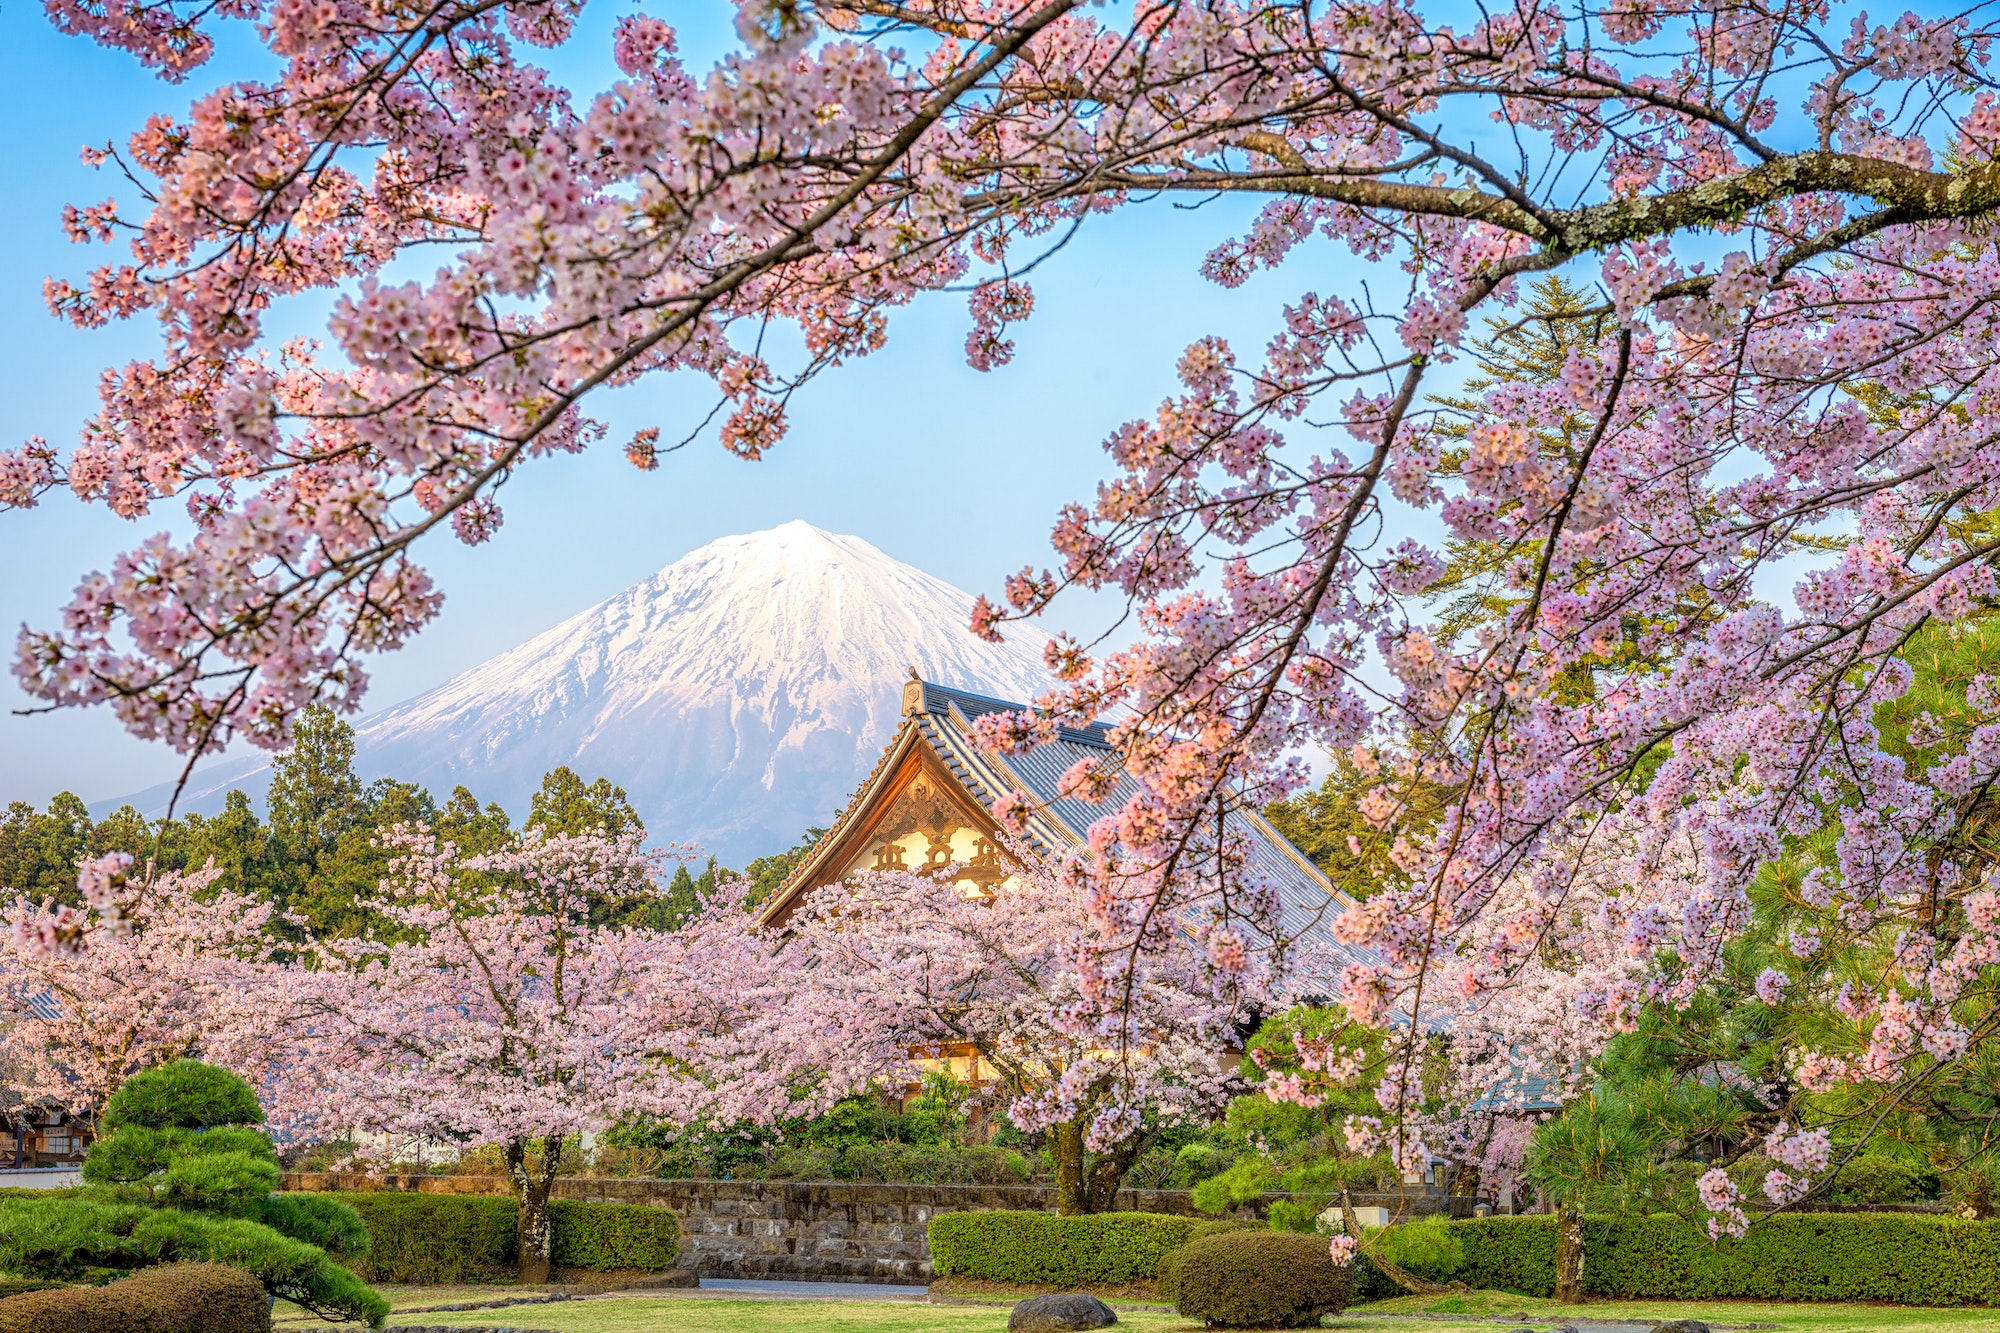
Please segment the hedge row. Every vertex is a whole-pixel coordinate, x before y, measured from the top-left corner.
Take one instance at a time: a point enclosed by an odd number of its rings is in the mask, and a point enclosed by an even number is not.
[[[1042,1212],[997,1210],[937,1214],[929,1224],[933,1269],[939,1276],[956,1275],[991,1281],[1072,1287],[1105,1286],[1155,1278],[1165,1256],[1192,1239],[1255,1225],[1136,1211],[1066,1217]]]
[[[1777,1301],[1887,1302],[1916,1305],[2000,1304],[2000,1224],[1914,1214],[1783,1214],[1759,1223],[1745,1239],[1711,1242],[1703,1230],[1677,1214],[1648,1217],[1593,1217],[1586,1220],[1585,1288],[1593,1295],[1623,1299],[1757,1299]],[[997,1211],[941,1213],[929,1224],[934,1271],[994,1281],[1078,1288],[1156,1278],[1167,1255],[1194,1238],[1243,1225],[1159,1214],[1118,1213],[1073,1217],[1034,1212]],[[1552,1216],[1481,1219],[1452,1223],[1464,1251],[1464,1264],[1452,1272],[1426,1275],[1541,1297],[1553,1294],[1556,1235]],[[1396,1294],[1398,1289],[1363,1258],[1350,1274],[1358,1300]]]
[[[1584,1283],[1589,1294],[1615,1298],[1717,1299],[1744,1298],[1783,1301],[1873,1301],[1932,1306],[2000,1303],[2000,1223],[1911,1214],[1782,1214],[1758,1223],[1744,1239],[1713,1242],[1688,1219],[1670,1213],[1647,1217],[1594,1217],[1586,1220]],[[1472,1286],[1545,1296],[1553,1292],[1556,1233],[1552,1216],[1480,1219],[1453,1224],[1464,1246],[1465,1263],[1451,1276]]]
[[[1156,1276],[1161,1258],[1188,1241],[1199,1218],[1137,1212],[1064,1216],[1033,1211],[946,1212],[932,1217],[929,1228],[933,1267],[938,1276],[957,1275],[993,1281],[1063,1286],[1113,1285]]]
[[[381,1191],[324,1195],[352,1206],[361,1216],[370,1236],[370,1253],[346,1260],[374,1281],[402,1284],[453,1284],[475,1281],[513,1270],[518,1262],[517,1202],[507,1197],[429,1194]],[[627,1269],[658,1271],[671,1268],[678,1250],[679,1224],[672,1212],[643,1205],[552,1201],[550,1205],[554,1265],[596,1271]]]
[[[270,1307],[263,1286],[252,1274],[218,1264],[157,1266],[101,1287],[68,1287],[0,1298],[0,1333],[225,1333],[269,1333]]]
[[[370,1281],[416,1285],[452,1285],[488,1279],[517,1266],[517,1204],[508,1197],[437,1195],[384,1191],[321,1195],[349,1205],[360,1215],[369,1235],[369,1254],[337,1257]]]
[[[680,1231],[677,1217],[666,1209],[637,1204],[558,1201],[551,1204],[553,1262],[558,1266],[579,1268],[600,1272],[616,1270],[662,1271],[673,1267],[678,1251]]]

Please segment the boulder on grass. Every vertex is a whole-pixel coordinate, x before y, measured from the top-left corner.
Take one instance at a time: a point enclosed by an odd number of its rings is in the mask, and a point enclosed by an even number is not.
[[[1039,1296],[1020,1302],[1011,1313],[1007,1326],[1010,1333],[1071,1333],[1075,1330],[1089,1330],[1107,1327],[1117,1323],[1116,1313],[1095,1297],[1080,1292]]]

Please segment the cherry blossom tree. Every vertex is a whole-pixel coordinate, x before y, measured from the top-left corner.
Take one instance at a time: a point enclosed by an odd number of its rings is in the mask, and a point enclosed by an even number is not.
[[[1909,683],[1899,651],[1932,619],[1955,620],[1994,596],[1996,210],[2000,205],[1991,21],[1978,13],[1872,19],[1851,4],[1524,3],[1465,22],[1409,0],[1333,4],[917,0],[739,4],[740,47],[704,76],[682,66],[666,22],[626,18],[613,43],[622,79],[577,102],[523,53],[569,40],[577,7],[559,0],[436,4],[48,0],[53,18],[181,81],[197,76],[221,22],[254,21],[278,71],[211,89],[90,158],[123,173],[128,198],[70,212],[77,239],[129,238],[132,256],[48,289],[53,308],[82,326],[151,312],[163,326],[160,355],[116,370],[75,448],[33,442],[0,459],[0,500],[27,505],[58,484],[134,519],[173,499],[195,520],[189,538],[150,537],[84,583],[58,625],[24,634],[16,671],[48,707],[99,703],[193,757],[233,737],[277,747],[308,700],[354,707],[367,682],[359,657],[403,643],[440,604],[414,553],[433,530],[480,543],[500,527],[496,487],[602,434],[585,413],[591,391],[678,369],[712,377],[726,406],[723,445],[752,458],[778,444],[788,396],[816,373],[881,345],[889,310],[926,292],[971,283],[969,361],[998,368],[1034,304],[1024,270],[1068,229],[1160,197],[1248,194],[1267,203],[1243,234],[1219,237],[1205,271],[1227,286],[1335,244],[1408,280],[1384,309],[1352,277],[1286,301],[1261,359],[1205,337],[1181,358],[1182,392],[1109,438],[1112,479],[1056,522],[1057,570],[1023,570],[975,621],[988,634],[1075,586],[1116,588],[1136,604],[1141,642],[1113,652],[1061,640],[1050,656],[1066,683],[1029,717],[984,720],[990,745],[1029,746],[1058,725],[1112,715],[1128,797],[1093,832],[1089,1004],[1132,992],[1151,929],[1196,903],[1226,919],[1259,893],[1228,812],[1296,791],[1303,747],[1371,745],[1453,799],[1414,826],[1388,780],[1362,804],[1409,878],[1341,919],[1343,936],[1377,955],[1344,979],[1351,1012],[1391,1003],[1422,1033],[1445,960],[1481,950],[1475,987],[1505,992],[1564,927],[1573,868],[1602,837],[1630,838],[1639,874],[1685,856],[1685,896],[1644,927],[1679,964],[1643,982],[1647,1002],[1673,1004],[1748,922],[1749,884],[1789,841],[1837,825],[1837,850],[1802,901],[1825,921],[1898,922],[1916,959],[1953,957],[1952,923],[1988,890],[1952,833],[2000,763],[2000,722],[1980,722],[1959,762],[1916,770],[1884,747],[1873,714]],[[1548,382],[1495,384],[1452,406],[1451,368],[1471,317],[1509,311],[1523,277],[1560,270],[1597,293],[1592,326]],[[1952,968],[1913,967],[1867,1010],[1886,1034],[1856,1071],[1886,1089],[1984,1038],[1947,1017]],[[1446,568],[1430,532],[1495,549],[1506,614],[1457,635],[1432,624],[1423,593]],[[326,354],[264,336],[272,303],[309,290],[338,290]],[[803,359],[779,365],[753,336],[776,319],[802,330]],[[388,280],[386,266],[423,248],[449,255],[430,279]],[[642,469],[676,440],[649,428],[625,446]],[[1065,789],[1103,794],[1115,775],[1087,764]]]
[[[1211,1120],[1241,1083],[1232,1076],[1241,1045],[1236,1029],[1260,997],[1241,973],[1216,966],[1195,930],[1158,931],[1118,1003],[1093,998],[1088,953],[1078,948],[1091,929],[1087,877],[1075,857],[1047,862],[1016,846],[1022,872],[986,895],[916,872],[865,872],[815,892],[789,923],[780,956],[797,985],[789,1004],[817,1020],[794,1029],[812,1051],[849,1043],[882,1079],[916,1081],[921,1060],[976,1057],[976,1068],[1018,1129],[1045,1133],[1055,1168],[1060,1213],[1110,1211],[1127,1170],[1163,1124]]]
[[[374,1137],[373,1154],[390,1160],[417,1141],[499,1146],[520,1203],[520,1271],[524,1281],[547,1281],[552,1250],[547,1204],[565,1137],[605,1129],[619,1117],[643,1114],[682,1124],[761,1119],[816,1108],[811,1086],[833,1087],[839,1072],[782,1062],[797,1047],[772,1040],[766,1026],[783,979],[743,902],[721,898],[677,934],[589,924],[591,903],[657,893],[657,859],[628,839],[526,832],[498,851],[468,857],[424,827],[405,827],[384,838],[394,855],[377,906],[402,938],[394,943],[319,942],[310,957],[268,975],[262,1013],[247,1016],[235,1043],[265,1081],[274,1121],[292,1137],[359,1132]]]
[[[147,884],[130,875],[131,857],[114,853],[83,864],[79,883],[94,911],[18,901],[12,907],[10,931],[0,937],[0,1055],[10,1086],[24,1098],[58,1105],[92,1120],[131,1074],[209,1049],[234,1026],[234,1016],[256,985],[267,944],[263,931],[271,906],[216,887],[217,869],[162,874]]]

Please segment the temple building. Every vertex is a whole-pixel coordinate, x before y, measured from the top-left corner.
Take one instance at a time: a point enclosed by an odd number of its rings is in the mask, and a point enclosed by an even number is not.
[[[879,762],[831,827],[762,908],[762,923],[780,926],[812,891],[868,870],[911,870],[947,874],[969,895],[1009,881],[1015,870],[1001,850],[1001,832],[989,809],[1002,795],[1019,790],[1033,799],[1022,841],[1048,855],[1086,843],[1090,824],[1119,807],[1135,787],[1127,778],[1099,805],[1057,794],[1059,779],[1081,758],[1099,759],[1114,751],[1107,726],[1060,729],[1056,739],[1023,754],[998,755],[982,749],[973,735],[973,720],[988,713],[1022,711],[1024,706],[918,680],[914,672],[904,688],[901,723]],[[1255,810],[1244,807],[1238,814],[1253,844],[1253,866],[1278,887],[1283,907],[1282,929],[1289,938],[1314,937],[1336,957],[1359,957],[1357,952],[1330,939],[1329,924],[1352,902]],[[968,1047],[918,1062],[976,1085],[994,1076]]]
[[[973,721],[987,713],[1021,711],[1025,706],[921,681],[913,674],[904,688],[901,724],[875,768],[834,823],[762,909],[765,924],[782,924],[807,893],[865,870],[925,870],[948,873],[969,893],[1007,881],[1013,872],[1000,849],[1000,830],[989,808],[1006,793],[1020,791],[1033,799],[1025,841],[1050,853],[1085,843],[1091,823],[1117,808],[1133,789],[1128,779],[1100,805],[1057,794],[1060,777],[1080,759],[1098,759],[1113,751],[1107,727],[1062,728],[1056,739],[1023,754],[997,755],[982,749],[973,736]],[[1254,867],[1277,886],[1284,906],[1283,928],[1289,937],[1316,936],[1338,955],[1352,952],[1330,940],[1326,927],[1352,902],[1257,812],[1246,807],[1237,812],[1252,842]]]

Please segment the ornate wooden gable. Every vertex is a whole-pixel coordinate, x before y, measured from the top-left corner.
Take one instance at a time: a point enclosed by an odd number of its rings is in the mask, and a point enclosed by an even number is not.
[[[983,894],[1012,877],[1014,870],[1001,851],[997,826],[979,795],[970,788],[956,757],[938,745],[924,693],[927,687],[913,676],[904,701],[904,722],[876,769],[837,820],[763,911],[766,923],[782,923],[807,893],[862,871],[916,871],[942,877],[968,894]]]

